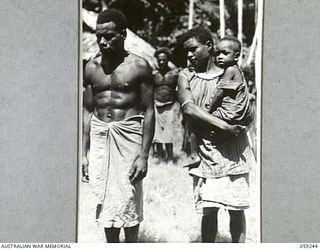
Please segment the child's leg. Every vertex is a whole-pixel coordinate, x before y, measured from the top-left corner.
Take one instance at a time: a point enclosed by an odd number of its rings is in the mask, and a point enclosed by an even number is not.
[[[133,227],[126,227],[124,228],[125,236],[125,242],[128,243],[136,243],[138,240],[139,224]]]
[[[119,243],[120,228],[116,228],[112,227],[113,228],[105,228],[105,234],[107,242],[108,243]]]
[[[204,208],[204,213],[206,214],[202,216],[201,230],[202,242],[215,242],[217,231],[218,219],[217,221],[218,208],[212,208],[214,207],[210,208]]]
[[[234,243],[243,243],[245,242],[246,232],[246,224],[245,215],[243,210],[237,211],[235,211],[229,210],[230,218],[230,230],[233,244]]]

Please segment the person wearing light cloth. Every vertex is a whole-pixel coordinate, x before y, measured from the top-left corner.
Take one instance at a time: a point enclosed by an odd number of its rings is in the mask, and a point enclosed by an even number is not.
[[[237,124],[247,126],[252,122],[253,118],[248,88],[245,80],[242,71],[237,64],[241,50],[241,43],[237,38],[230,36],[226,36],[218,41],[215,51],[215,64],[224,70],[223,74],[219,78],[210,103],[209,112],[216,117],[228,122],[228,124]],[[212,154],[212,159],[208,160],[205,156],[198,168],[196,175],[207,178],[216,177],[221,175],[243,173],[251,171],[252,164],[248,164],[244,161],[242,161],[241,156],[244,155],[246,159],[251,157],[252,154],[249,148],[249,140],[244,132],[238,137],[234,138],[226,137],[213,131],[211,141],[216,146],[220,148],[217,152],[223,152],[230,159],[238,164],[231,164],[234,166],[229,166],[229,170],[218,165],[218,161],[211,161],[215,158],[221,158],[220,154],[213,155],[210,147],[206,147],[207,144],[200,145],[200,152],[204,155]]]
[[[179,105],[176,101],[176,90],[178,73],[178,69],[172,69],[168,66],[169,60],[171,56],[171,52],[169,48],[163,47],[159,47],[155,52],[154,56],[157,58],[158,66],[153,72],[155,87],[154,92],[155,114],[155,133],[153,141],[155,145],[156,152],[155,156],[160,160],[164,160],[166,162],[173,161],[174,123],[177,122],[178,118]],[[165,151],[163,147],[163,146],[165,146]]]
[[[152,69],[146,60],[124,50],[124,41],[126,37],[127,20],[123,13],[114,9],[107,9],[99,14],[97,21],[96,34],[100,52],[97,56],[87,63],[84,72],[85,91],[84,96],[84,116],[82,150],[83,180],[89,182],[91,188],[97,199],[96,218],[100,226],[104,227],[107,243],[114,243],[119,242],[120,229],[124,228],[125,242],[137,242],[139,226],[143,218],[142,179],[146,176],[148,164],[148,156],[154,133],[154,113]]]
[[[179,100],[181,104],[183,113],[190,118],[195,129],[199,152],[200,162],[195,168],[191,168],[189,172],[193,177],[194,181],[194,197],[197,211],[202,213],[201,233],[203,242],[214,242],[217,232],[217,213],[219,208],[223,208],[228,210],[230,215],[230,229],[232,242],[243,242],[245,239],[245,222],[244,209],[249,208],[249,174],[254,163],[253,153],[250,149],[247,136],[243,125],[229,123],[220,118],[209,113],[212,100],[217,90],[217,86],[224,75],[224,70],[220,68],[214,63],[213,50],[213,43],[211,35],[209,31],[203,28],[195,28],[186,32],[182,37],[181,42],[186,52],[189,63],[189,68],[184,69],[179,75],[178,82],[178,88]]]

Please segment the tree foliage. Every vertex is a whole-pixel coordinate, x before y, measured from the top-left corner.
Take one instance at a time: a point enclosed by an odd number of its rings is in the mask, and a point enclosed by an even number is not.
[[[88,6],[93,9],[103,4],[110,8],[117,8],[124,12],[128,19],[129,28],[145,40],[155,47],[166,46],[172,49],[174,57],[172,59],[177,66],[184,66],[185,60],[182,55],[181,50],[178,45],[178,39],[188,28],[189,0],[83,0],[83,7]],[[219,29],[219,0],[194,0],[194,11],[193,26],[205,26],[211,30],[214,38],[218,39]],[[244,20],[243,35],[245,44],[249,45],[251,44],[255,26],[255,0],[244,0]],[[226,34],[230,34],[237,35],[237,0],[225,0]]]

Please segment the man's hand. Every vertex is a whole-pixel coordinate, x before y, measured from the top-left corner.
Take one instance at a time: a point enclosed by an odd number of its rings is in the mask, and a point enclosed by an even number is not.
[[[89,182],[88,166],[89,164],[87,156],[82,156],[82,182]]]
[[[140,181],[146,176],[147,172],[147,159],[143,159],[139,157],[138,157],[133,164],[131,169],[129,173],[129,177],[131,184],[134,184]]]

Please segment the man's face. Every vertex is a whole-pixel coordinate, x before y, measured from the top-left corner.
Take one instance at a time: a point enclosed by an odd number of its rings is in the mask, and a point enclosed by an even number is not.
[[[168,58],[167,54],[163,53],[161,53],[157,55],[157,60],[159,68],[162,70],[166,69],[168,66]]]
[[[222,67],[227,67],[236,63],[238,59],[238,54],[240,53],[235,52],[234,44],[230,41],[224,40],[225,41],[218,42],[218,44],[216,46],[216,52],[215,57],[216,55],[215,61],[218,66],[224,68]]]
[[[123,50],[124,48],[124,42],[125,36],[124,34],[120,34],[118,30],[116,28],[116,24],[113,22],[108,22],[101,24],[97,24],[96,30],[97,42],[102,53],[103,54],[114,54]]]
[[[190,38],[184,42],[183,47],[187,54],[187,58],[190,64],[189,66],[193,68],[197,71],[205,71],[210,57],[209,46],[203,44],[198,41],[194,38]]]

